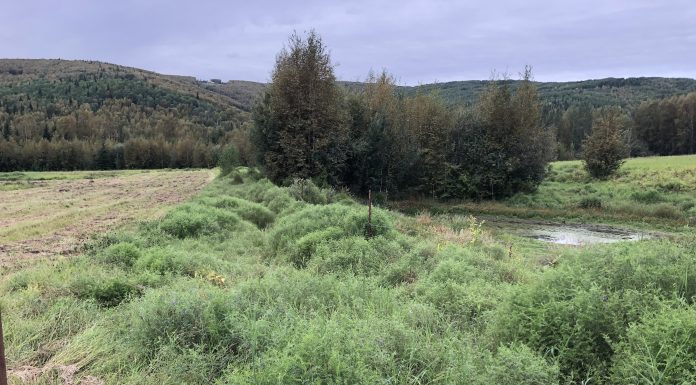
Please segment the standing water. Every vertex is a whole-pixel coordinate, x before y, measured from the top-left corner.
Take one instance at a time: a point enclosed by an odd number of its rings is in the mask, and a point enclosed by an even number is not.
[[[486,223],[490,226],[494,228],[509,232],[513,234],[552,243],[568,245],[582,245],[602,243],[612,243],[622,241],[636,241],[646,239],[654,238],[654,235],[646,232],[604,225],[588,224],[570,224],[541,221],[536,221],[494,217],[492,218],[485,218]]]

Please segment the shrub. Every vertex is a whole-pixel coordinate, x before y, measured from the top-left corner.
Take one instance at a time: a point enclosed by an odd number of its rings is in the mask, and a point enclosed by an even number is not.
[[[677,385],[696,383],[696,309],[691,307],[676,309],[666,309],[654,315],[647,316],[639,323],[633,324],[628,331],[626,337],[618,346],[612,369],[612,382],[617,385],[648,384]]]
[[[107,247],[104,251],[99,254],[99,259],[105,263],[117,265],[123,267],[130,267],[141,256],[141,252],[139,248],[130,242],[121,242]]]

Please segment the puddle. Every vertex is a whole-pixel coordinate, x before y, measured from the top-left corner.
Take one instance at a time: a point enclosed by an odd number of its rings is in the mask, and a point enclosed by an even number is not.
[[[602,243],[611,243],[623,241],[635,241],[654,238],[655,235],[645,232],[611,226],[590,224],[569,224],[550,222],[494,217],[496,218],[483,218],[489,227],[509,232],[513,234],[552,243],[568,245],[584,245]]]

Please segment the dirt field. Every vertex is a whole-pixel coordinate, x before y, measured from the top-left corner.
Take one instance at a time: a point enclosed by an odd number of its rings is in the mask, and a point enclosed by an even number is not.
[[[21,173],[21,184],[14,181],[6,183],[5,189],[0,189],[0,270],[26,265],[42,259],[71,254],[91,236],[135,220],[149,218],[162,214],[168,206],[181,202],[202,189],[215,176],[212,170],[175,170],[171,171],[152,171],[96,173],[77,172],[73,173],[57,173],[58,179],[54,179],[52,173]]]

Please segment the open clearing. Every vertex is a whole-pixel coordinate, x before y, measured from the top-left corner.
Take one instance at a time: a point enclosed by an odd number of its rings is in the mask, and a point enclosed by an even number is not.
[[[10,173],[0,174],[0,251],[0,268],[23,265],[42,259],[72,253],[92,235],[117,227],[131,221],[160,215],[169,206],[184,201],[199,191],[213,179],[213,170],[171,171],[77,172],[45,173]]]

